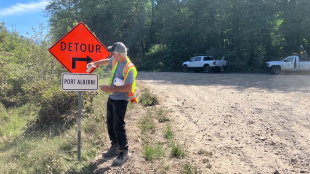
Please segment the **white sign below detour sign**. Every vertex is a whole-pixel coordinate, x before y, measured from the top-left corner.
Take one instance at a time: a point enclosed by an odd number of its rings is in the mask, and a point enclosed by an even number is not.
[[[99,76],[96,74],[87,74],[69,73],[62,73],[62,77],[61,81],[62,90],[67,91],[97,91],[98,89]]]

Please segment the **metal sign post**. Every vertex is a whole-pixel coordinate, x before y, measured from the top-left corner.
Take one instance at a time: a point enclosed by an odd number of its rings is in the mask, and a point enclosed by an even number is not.
[[[81,118],[82,102],[82,93],[83,92],[79,91],[78,104],[78,159],[80,162],[81,150]]]

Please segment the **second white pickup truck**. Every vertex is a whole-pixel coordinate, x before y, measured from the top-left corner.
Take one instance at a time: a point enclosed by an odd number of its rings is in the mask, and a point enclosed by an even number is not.
[[[266,62],[266,65],[269,70],[271,74],[278,74],[282,71],[310,71],[310,60],[305,56],[292,55],[285,58],[284,60],[280,61],[272,61]]]
[[[203,71],[207,73],[212,72],[210,71],[214,70],[219,73],[221,72],[221,61],[219,60],[213,60],[215,59],[211,56],[198,56],[190,58],[190,60],[183,63],[182,66],[184,72],[189,72],[187,71],[193,70],[194,72],[198,72],[202,70]]]
[[[310,59],[309,59],[306,51],[302,45],[300,47],[300,52],[299,56],[298,54],[286,57],[284,60],[280,61],[272,61],[266,62],[266,66],[272,75],[273,74],[278,74],[282,71],[310,71]]]

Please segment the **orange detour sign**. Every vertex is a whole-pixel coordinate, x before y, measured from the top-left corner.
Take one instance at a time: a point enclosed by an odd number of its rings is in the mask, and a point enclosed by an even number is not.
[[[50,47],[49,51],[63,66],[65,68],[71,73],[91,73],[97,68],[93,68],[90,72],[87,72],[87,64],[91,62],[96,61],[110,57],[110,53],[107,49],[93,33],[87,28],[83,22],[80,22],[59,40],[51,47]]]

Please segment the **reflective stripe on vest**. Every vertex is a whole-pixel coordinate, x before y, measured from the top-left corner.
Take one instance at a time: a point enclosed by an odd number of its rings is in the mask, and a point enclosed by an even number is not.
[[[112,68],[110,80],[109,86],[113,86],[112,85],[113,78],[116,70],[117,64],[118,66],[118,61],[116,61],[113,57],[112,64]]]
[[[114,69],[115,65],[118,63],[113,57],[112,65],[112,69]]]
[[[135,87],[135,81],[137,74],[137,73],[136,69],[134,65],[127,56],[127,63],[124,68],[123,71],[124,80],[123,81],[125,82],[127,75],[130,70],[133,70],[134,76],[133,81],[132,88],[131,92],[128,92],[128,96],[131,103],[133,104],[138,103],[138,100],[135,95],[136,90]],[[112,69],[110,81],[110,87],[112,84],[113,78],[118,64],[118,60],[117,62],[113,57],[112,65]]]
[[[129,71],[132,67],[136,67],[130,62],[129,63],[128,62],[124,68],[123,72],[124,78],[124,82],[127,77],[127,75]]]

